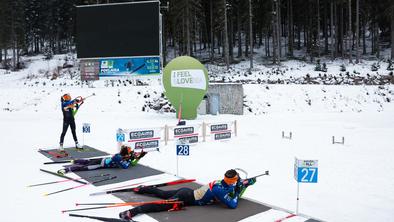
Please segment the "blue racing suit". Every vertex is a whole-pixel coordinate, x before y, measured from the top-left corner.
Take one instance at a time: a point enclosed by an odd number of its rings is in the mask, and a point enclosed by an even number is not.
[[[214,202],[219,201],[224,204],[229,208],[234,209],[237,207],[238,203],[238,196],[239,194],[235,192],[235,186],[232,186],[225,183],[224,180],[219,180],[211,182],[207,185],[203,186],[196,190],[194,190],[194,194],[195,204],[198,205],[205,205],[210,204]]]
[[[103,159],[102,166],[104,168],[120,168],[127,169],[131,163],[133,167],[136,163],[134,164],[132,164],[132,162],[137,159],[130,158],[128,159],[123,159],[121,155],[120,154],[116,154],[111,157],[106,157],[108,158]]]

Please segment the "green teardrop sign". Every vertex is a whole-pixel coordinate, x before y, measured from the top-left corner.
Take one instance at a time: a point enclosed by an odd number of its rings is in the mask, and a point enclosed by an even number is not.
[[[177,111],[177,117],[180,111],[181,113],[181,119],[195,119],[197,116],[197,108],[202,100],[208,89],[208,72],[204,65],[194,58],[187,56],[182,56],[174,59],[169,63],[168,63],[164,69],[163,78],[163,83],[165,91],[165,94]]]

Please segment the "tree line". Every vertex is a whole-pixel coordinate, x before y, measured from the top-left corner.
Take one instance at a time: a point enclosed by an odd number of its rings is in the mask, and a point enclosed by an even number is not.
[[[277,64],[283,60],[295,58],[313,61],[317,58],[345,58],[353,63],[357,63],[363,58],[381,58],[381,51],[391,48],[391,59],[394,55],[394,2],[390,0],[231,0],[161,0],[160,4],[163,17],[162,25],[163,29],[163,48],[164,60],[181,55],[188,55],[197,57],[204,61],[217,62],[228,66],[232,63],[244,59],[250,59],[251,67],[253,66],[253,54],[259,50],[263,53],[262,62],[270,62]],[[75,30],[76,10],[75,6],[80,5],[131,2],[128,0],[0,0],[0,61],[3,67],[17,69],[20,65],[20,56],[44,53],[61,53],[74,52],[76,34]]]

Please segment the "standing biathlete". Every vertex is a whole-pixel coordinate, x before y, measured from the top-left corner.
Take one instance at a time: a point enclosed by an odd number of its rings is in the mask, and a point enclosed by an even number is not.
[[[63,115],[63,125],[62,132],[60,138],[60,144],[59,149],[60,151],[64,151],[63,145],[64,139],[64,137],[67,131],[69,126],[70,126],[73,138],[75,143],[75,148],[79,149],[83,148],[79,145],[76,133],[75,115],[78,110],[83,103],[83,98],[71,100],[71,97],[69,93],[65,94],[61,97],[61,107]]]
[[[80,159],[72,160],[72,165],[66,166],[62,169],[58,170],[58,173],[62,175],[71,172],[92,170],[104,168],[119,168],[126,169],[137,164],[140,159],[146,155],[146,152],[143,151],[138,153],[134,152],[132,148],[126,145],[122,145],[120,152],[112,156],[108,157],[100,158],[84,159]]]
[[[141,186],[134,189],[133,192],[140,194],[149,194],[164,199],[180,201],[182,202],[180,203],[146,204],[138,206],[129,210],[120,213],[119,217],[124,220],[132,220],[133,217],[139,214],[144,213],[179,210],[184,206],[190,206],[197,205],[202,206],[212,204],[218,202],[225,204],[228,208],[233,209],[237,208],[238,204],[238,200],[248,186],[254,184],[257,178],[253,178],[242,180],[234,168],[225,172],[224,179],[214,181],[195,190],[186,187],[175,190],[164,191],[152,186]]]

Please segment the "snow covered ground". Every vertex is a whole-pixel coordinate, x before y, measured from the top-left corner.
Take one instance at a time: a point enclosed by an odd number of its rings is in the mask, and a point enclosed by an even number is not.
[[[299,212],[326,221],[392,221],[394,216],[394,153],[392,136],[394,131],[394,87],[390,85],[381,86],[321,85],[285,85],[245,84],[244,88],[245,94],[245,115],[199,115],[197,119],[186,123],[214,122],[232,120],[238,120],[238,137],[226,142],[204,142],[192,147],[191,156],[179,158],[179,175],[186,178],[195,178],[200,184],[221,178],[226,169],[238,167],[247,170],[250,175],[255,175],[270,169],[270,176],[259,178],[257,183],[246,191],[245,197],[290,211],[295,211],[297,186],[293,173],[294,158],[319,160],[319,180],[317,184],[300,184]],[[153,80],[150,86],[112,85],[105,80],[96,82],[89,86],[65,75],[55,80],[45,77],[45,70],[51,70],[63,63],[60,56],[50,61],[43,61],[39,57],[33,58],[28,69],[16,73],[6,74],[4,70],[0,70],[0,127],[3,164],[1,189],[5,196],[1,209],[4,221],[20,221],[27,218],[33,221],[83,221],[79,218],[70,218],[60,210],[74,208],[76,202],[104,202],[119,201],[113,196],[89,197],[89,193],[100,191],[116,185],[101,187],[86,187],[51,196],[45,197],[44,193],[73,186],[69,183],[31,188],[25,188],[30,184],[56,180],[59,178],[38,171],[43,167],[42,163],[48,160],[37,152],[38,148],[50,148],[57,147],[61,130],[62,118],[59,101],[62,94],[69,92],[73,97],[97,94],[87,100],[76,116],[79,140],[82,141],[81,127],[84,122],[91,123],[92,132],[84,137],[84,143],[112,154],[117,151],[115,132],[117,128],[136,128],[154,126],[175,125],[175,113],[160,113],[153,110],[141,111],[146,101],[161,94],[162,88],[157,80]],[[172,174],[176,174],[175,144],[171,142],[159,152],[149,153],[140,163]],[[289,214],[285,212],[272,210],[244,220],[249,221],[274,221]],[[115,217],[125,208],[89,211],[85,214]],[[332,136],[345,137],[345,145],[331,143]],[[282,131],[293,133],[293,140],[281,139]],[[295,217],[285,220],[290,222],[305,221],[305,217]],[[74,145],[69,131],[65,141],[66,145]],[[153,221],[145,215],[135,218],[140,221]],[[44,166],[55,171],[59,166]]]

